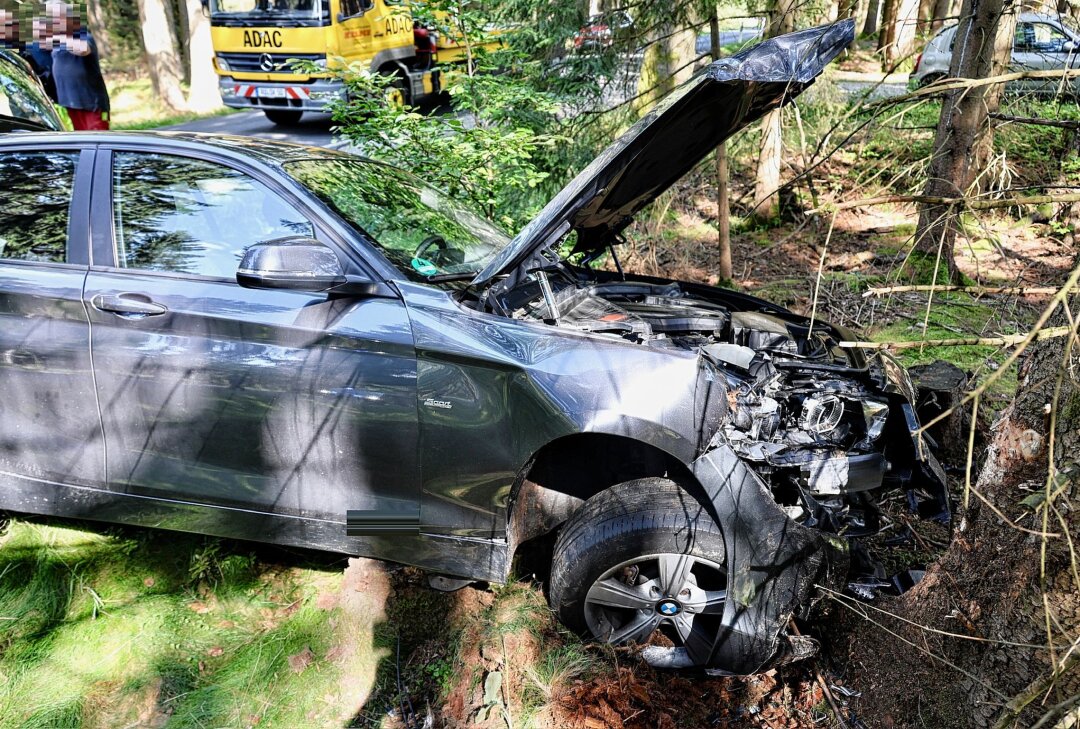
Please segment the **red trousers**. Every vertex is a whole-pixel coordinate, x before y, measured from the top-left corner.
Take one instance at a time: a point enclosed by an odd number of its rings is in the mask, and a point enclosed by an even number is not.
[[[75,131],[104,131],[109,130],[109,122],[103,112],[69,108],[66,109]]]

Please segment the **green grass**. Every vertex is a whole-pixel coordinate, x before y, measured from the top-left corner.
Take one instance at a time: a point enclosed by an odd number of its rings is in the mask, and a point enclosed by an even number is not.
[[[111,76],[106,79],[110,94],[111,108],[110,125],[113,130],[144,130],[188,122],[196,119],[219,116],[234,113],[240,110],[222,106],[217,110],[207,113],[176,112],[163,105],[154,93],[149,77],[132,78],[125,76]]]
[[[333,589],[341,569],[317,565],[283,566],[257,559],[235,543],[167,533],[119,530],[97,531],[35,521],[11,520],[0,541],[0,725],[6,727],[108,727],[151,724],[156,716],[172,727],[239,726],[282,727],[344,725],[351,702],[339,699],[342,676],[372,661],[369,645],[344,662],[338,657],[327,657],[346,629],[339,608],[324,611],[315,603],[318,593]]]
[[[923,310],[916,319],[902,319],[872,333],[873,341],[891,342],[971,338],[994,335],[992,331],[983,334],[972,329],[970,325],[999,321],[1001,316],[993,301],[979,301],[964,292],[937,293],[932,302],[925,332],[923,328]],[[982,379],[1000,366],[1009,355],[1010,349],[991,346],[964,346],[924,347],[899,350],[895,353],[905,366],[927,364],[939,359],[950,362],[966,372],[975,374],[977,379]],[[1003,402],[1012,397],[1016,387],[1016,368],[1015,364],[994,383],[989,392],[992,398]]]

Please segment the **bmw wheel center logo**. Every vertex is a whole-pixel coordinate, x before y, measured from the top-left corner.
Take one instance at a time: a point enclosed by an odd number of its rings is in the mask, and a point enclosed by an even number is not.
[[[672,600],[666,600],[659,603],[657,607],[659,613],[669,617],[677,615],[680,611],[680,605],[676,602]]]

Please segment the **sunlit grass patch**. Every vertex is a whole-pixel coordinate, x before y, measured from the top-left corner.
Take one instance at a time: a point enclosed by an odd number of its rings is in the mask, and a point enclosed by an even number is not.
[[[302,566],[283,566],[254,558],[241,544],[165,532],[83,529],[15,518],[8,523],[0,542],[0,722],[6,727],[110,727],[134,725],[205,726],[263,726],[280,727],[345,725],[369,687],[359,680],[352,688],[342,678],[373,661],[370,640],[355,634],[338,607],[323,605],[319,598],[340,585],[341,570]],[[340,644],[360,638],[360,645],[344,650]]]

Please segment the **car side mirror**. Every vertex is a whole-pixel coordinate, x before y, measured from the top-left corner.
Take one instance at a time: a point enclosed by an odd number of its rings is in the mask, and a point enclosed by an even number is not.
[[[1069,40],[1064,42],[1061,46],[1061,52],[1070,54],[1075,52],[1077,49],[1077,44],[1073,41]]]
[[[236,274],[237,283],[244,288],[271,289],[283,289],[314,292],[324,292],[349,282],[340,260],[334,251],[319,241],[305,236],[288,236],[251,245],[245,252]]]

